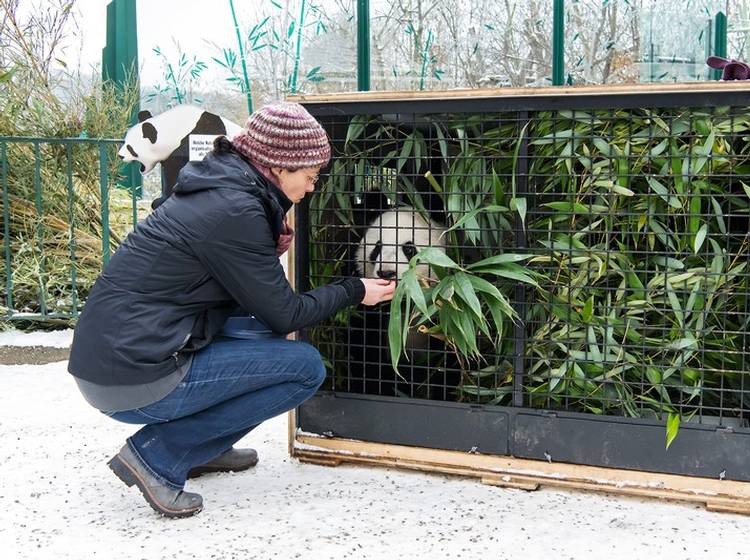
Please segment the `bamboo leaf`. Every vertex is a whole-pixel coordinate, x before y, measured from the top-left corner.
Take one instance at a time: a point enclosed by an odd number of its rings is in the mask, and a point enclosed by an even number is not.
[[[686,267],[683,262],[674,258],[661,256],[653,257],[653,262],[661,266],[666,268],[682,270]]]
[[[666,429],[666,444],[665,448],[668,449],[676,437],[677,437],[680,425],[680,418],[679,414],[674,413],[670,413],[667,420]]]
[[[541,205],[563,212],[586,214],[591,212],[596,213],[600,213],[607,212],[608,208],[602,205],[586,205],[576,202],[561,201],[555,202],[545,203]]]
[[[520,272],[516,270],[512,270],[505,268],[502,265],[489,268],[473,269],[472,272],[479,273],[491,274],[502,277],[523,282],[536,286],[539,284],[530,276],[524,272]]]
[[[405,288],[403,284],[399,283],[394,293],[394,296],[391,301],[388,330],[389,346],[392,365],[395,371],[398,372],[398,362],[406,340],[402,336],[402,327],[401,323],[402,311],[402,303],[404,296]]]
[[[424,316],[429,316],[426,301],[421,287],[416,277],[416,269],[410,269],[403,274],[401,281],[405,286],[406,293],[415,303]]]
[[[684,327],[684,314],[680,302],[675,293],[674,289],[672,289],[671,284],[667,283],[666,286],[667,295],[675,317],[681,329],[685,328]]]
[[[470,309],[480,321],[483,320],[480,303],[473,286],[468,276],[463,272],[458,272],[454,275],[456,294],[468,304]]]
[[[469,280],[476,291],[488,294],[495,298],[499,300],[503,297],[497,287],[482,278],[472,275],[468,275]]]
[[[694,338],[692,336],[688,336],[674,341],[667,345],[667,349],[679,351],[687,348],[698,348],[698,341]]]
[[[612,149],[609,143],[604,139],[600,137],[596,137],[592,139],[594,145],[599,152],[606,157],[610,157],[612,154]]]
[[[694,253],[697,254],[702,246],[706,238],[708,231],[708,225],[704,224],[699,230],[695,237],[694,244]]]
[[[589,323],[592,319],[594,306],[594,298],[592,295],[587,301],[585,305],[581,314],[581,318],[585,323]]]
[[[465,213],[463,217],[454,224],[454,225],[447,229],[441,235],[441,237],[447,233],[463,226],[468,222],[472,221],[477,215],[483,212],[501,212],[508,211],[508,208],[502,206],[492,205],[477,208]]]
[[[723,212],[719,203],[714,196],[710,197],[712,206],[716,215],[716,219],[720,232],[724,235],[728,234],[727,233],[726,223],[724,219]]]
[[[525,230],[525,219],[527,211],[527,203],[526,198],[520,197],[513,197],[510,201],[510,209],[517,211],[521,219],[522,225]]]
[[[492,181],[494,193],[494,200],[496,205],[501,205],[504,201],[504,196],[505,194],[502,182],[496,173],[494,169],[492,171]]]
[[[487,266],[499,264],[521,262],[519,261],[527,260],[535,256],[531,254],[523,254],[508,253],[504,254],[496,255],[482,260],[467,266],[467,270],[472,270],[478,268],[482,268]]]
[[[359,138],[365,129],[366,121],[362,116],[355,116],[352,120],[347,130],[347,133],[345,141],[345,145],[347,145],[351,142]]]
[[[397,173],[401,173],[402,169],[409,157],[413,149],[414,143],[414,138],[410,136],[405,139],[405,140],[400,153],[396,169]]]
[[[648,177],[647,180],[649,185],[652,189],[655,192],[666,202],[672,207],[681,210],[682,206],[678,199],[674,196],[669,195],[668,189],[662,185],[659,181],[652,177]]]
[[[460,269],[459,265],[447,256],[444,251],[435,247],[427,247],[427,248],[420,250],[418,254],[413,258],[420,262],[451,269]]]

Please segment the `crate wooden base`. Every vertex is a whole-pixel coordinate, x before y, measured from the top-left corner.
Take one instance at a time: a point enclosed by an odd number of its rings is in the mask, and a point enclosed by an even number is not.
[[[707,510],[750,514],[750,483],[558,463],[552,463],[501,456],[487,455],[348,440],[299,433],[293,434],[290,429],[290,452],[302,462],[328,466],[337,466],[343,462],[394,467],[430,472],[476,477],[485,484],[530,490],[535,490],[541,486],[599,491],[650,498],[665,499],[701,503]]]

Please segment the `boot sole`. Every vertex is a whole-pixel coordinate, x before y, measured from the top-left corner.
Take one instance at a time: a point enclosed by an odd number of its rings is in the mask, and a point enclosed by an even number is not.
[[[254,463],[234,468],[202,466],[195,467],[188,472],[187,477],[188,479],[197,478],[205,474],[227,472],[240,472],[248,470],[258,464],[258,460]]]
[[[183,518],[192,516],[200,512],[203,506],[197,508],[182,510],[173,510],[160,505],[153,497],[148,490],[146,485],[132,467],[118,457],[118,456],[114,456],[107,464],[117,477],[129,487],[136,486],[139,490],[149,505],[158,513],[169,518]]]

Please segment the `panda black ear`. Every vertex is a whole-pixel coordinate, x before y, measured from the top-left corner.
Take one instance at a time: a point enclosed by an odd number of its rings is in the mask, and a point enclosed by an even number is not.
[[[152,117],[152,114],[147,110],[143,110],[138,113],[138,121],[139,123],[144,121]]]
[[[149,140],[153,144],[156,142],[158,134],[156,128],[149,122],[144,122],[142,126],[143,137]]]

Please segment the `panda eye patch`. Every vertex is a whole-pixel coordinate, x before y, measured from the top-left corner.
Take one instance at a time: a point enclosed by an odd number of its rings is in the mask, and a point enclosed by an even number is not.
[[[406,258],[410,260],[412,258],[416,255],[418,251],[417,248],[412,241],[407,241],[402,247],[402,251]]]
[[[369,261],[373,263],[377,260],[381,253],[382,245],[382,241],[378,240],[375,245],[374,249],[371,252],[369,256]]]
[[[138,155],[132,147],[128,144],[126,147],[128,151],[134,158],[138,158]]]

